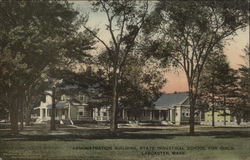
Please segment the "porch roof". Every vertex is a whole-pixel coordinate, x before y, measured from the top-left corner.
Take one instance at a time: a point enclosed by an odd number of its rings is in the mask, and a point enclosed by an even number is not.
[[[56,109],[61,109],[68,108],[69,104],[68,106],[68,102],[64,101],[60,101],[56,103]],[[47,105],[47,109],[52,109],[52,104],[48,104],[50,105]]]
[[[166,110],[171,109],[175,106],[179,106],[184,104],[184,103],[188,98],[188,93],[186,92],[181,92],[183,93],[179,93],[163,94],[154,104],[155,106],[153,107],[157,110]]]

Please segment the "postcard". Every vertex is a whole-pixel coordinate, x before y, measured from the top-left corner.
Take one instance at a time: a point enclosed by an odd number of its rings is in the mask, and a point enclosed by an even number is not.
[[[26,1],[0,0],[0,156],[0,160],[250,160],[250,60],[249,37],[249,1],[224,0],[219,1],[141,0],[128,1],[124,0],[108,0],[42,1],[38,0]]]

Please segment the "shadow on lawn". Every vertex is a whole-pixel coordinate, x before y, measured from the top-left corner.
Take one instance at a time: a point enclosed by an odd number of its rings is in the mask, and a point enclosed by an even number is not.
[[[110,129],[76,129],[66,130],[69,132],[66,134],[53,135],[54,132],[46,131],[48,132],[43,132],[39,134],[30,135],[20,134],[16,136],[12,136],[8,134],[5,134],[0,137],[0,140],[9,141],[48,141],[52,140],[57,141],[55,140],[62,141],[77,141],[83,139],[162,139],[172,139],[178,137],[186,136],[190,136],[188,132],[183,130],[177,129],[159,129],[135,128],[127,129],[129,128],[123,129],[123,128],[118,130],[116,134],[112,134],[109,130]],[[211,131],[207,130],[203,131],[197,131],[195,135],[193,136],[213,136],[216,138],[231,138],[250,137],[250,131],[230,131],[230,129],[227,131]]]

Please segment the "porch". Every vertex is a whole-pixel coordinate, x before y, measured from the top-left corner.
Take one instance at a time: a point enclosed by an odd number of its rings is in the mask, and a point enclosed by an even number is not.
[[[176,113],[175,109],[171,109],[167,110],[143,110],[138,113],[138,112],[136,113],[132,111],[125,111],[126,113],[124,117],[123,118],[129,121],[161,121],[175,122],[175,119]]]

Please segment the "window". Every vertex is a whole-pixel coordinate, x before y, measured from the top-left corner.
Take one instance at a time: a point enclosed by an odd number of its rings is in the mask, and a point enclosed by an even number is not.
[[[45,114],[45,112],[46,114],[45,109],[42,110],[43,114],[43,117],[47,116]]]
[[[183,111],[182,116],[185,116],[185,113]]]
[[[82,95],[80,95],[79,98],[79,100],[83,101],[84,100],[84,96]]]
[[[83,112],[79,112],[79,115],[82,116],[83,116]]]
[[[103,112],[103,116],[107,116],[107,112]]]
[[[89,98],[88,96],[84,95],[79,95],[79,100],[85,102],[85,103],[88,102]]]
[[[52,110],[48,110],[48,114],[51,118],[52,114]]]
[[[188,111],[186,114],[187,118],[189,115]]]

